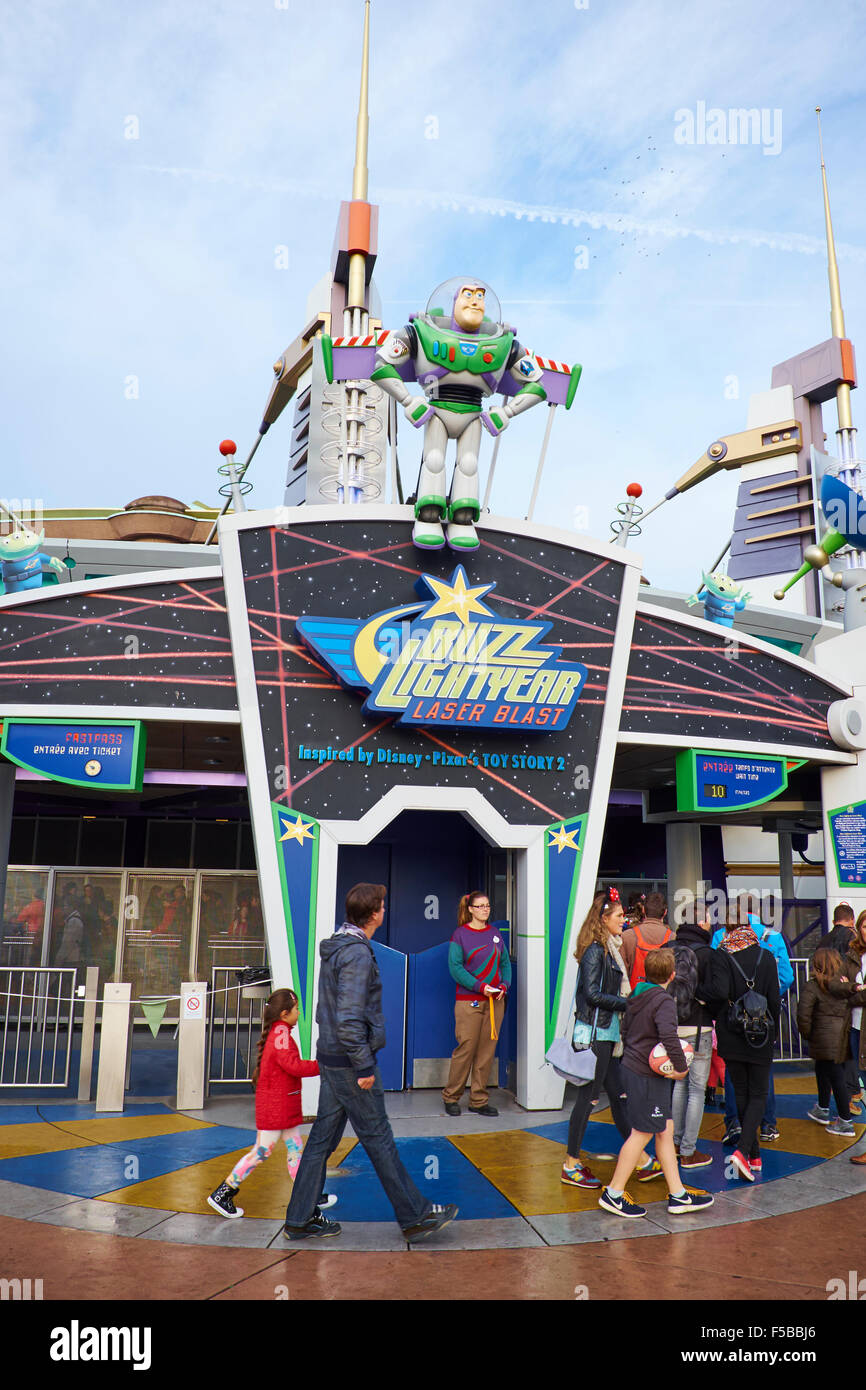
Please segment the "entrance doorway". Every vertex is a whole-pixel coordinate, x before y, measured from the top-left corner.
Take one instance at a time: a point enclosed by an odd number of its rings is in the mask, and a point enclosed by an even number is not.
[[[511,925],[514,894],[513,852],[492,847],[467,819],[458,812],[405,811],[368,845],[342,845],[339,851],[337,877],[337,906],[340,913],[348,889],[359,881],[385,884],[387,895],[385,921],[372,942],[383,982],[387,1045],[378,1058],[385,1090],[442,1086],[445,1079],[454,1045],[454,985],[447,966],[448,943],[456,927],[460,897],[477,889],[490,895],[491,921],[498,923],[514,955]],[[497,1054],[500,1085],[516,1056],[516,1004],[513,988]]]

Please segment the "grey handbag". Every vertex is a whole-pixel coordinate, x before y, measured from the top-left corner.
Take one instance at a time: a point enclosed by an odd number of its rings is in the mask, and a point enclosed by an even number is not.
[[[591,1032],[589,1047],[577,1051],[567,1033],[554,1038],[545,1055],[545,1060],[562,1079],[576,1086],[582,1086],[594,1080],[597,1058],[591,1047],[596,1035],[599,1010],[597,1006]],[[576,983],[575,994],[575,1011],[578,985]]]

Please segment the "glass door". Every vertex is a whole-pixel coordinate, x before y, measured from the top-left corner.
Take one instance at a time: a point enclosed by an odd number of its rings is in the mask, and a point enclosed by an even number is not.
[[[189,967],[195,875],[152,872],[128,872],[123,910],[122,961],[119,968],[119,977],[132,985],[132,999],[179,995],[181,981],[186,979]],[[176,1004],[169,1012],[177,1013]]]

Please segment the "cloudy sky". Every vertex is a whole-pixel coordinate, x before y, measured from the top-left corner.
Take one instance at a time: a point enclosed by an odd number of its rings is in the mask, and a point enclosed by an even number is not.
[[[386,325],[397,326],[449,275],[478,273],[492,283],[525,346],[585,368],[575,407],[557,417],[536,519],[588,530],[602,541],[628,482],[642,482],[647,504],[661,495],[717,435],[745,428],[749,393],[769,388],[771,366],[831,335],[814,106],[821,106],[848,335],[861,345],[866,283],[866,218],[862,166],[866,14],[849,3],[753,0],[544,0],[540,3],[374,0],[369,197],[381,206],[377,278]],[[338,200],[350,196],[363,3],[359,0],[191,0],[120,5],[107,0],[31,0],[5,9],[0,52],[0,163],[4,201],[0,246],[4,325],[0,382],[4,426],[0,496],[42,498],[46,507],[118,506],[153,491],[214,503],[219,440],[229,434],[244,454],[253,441],[277,356],[303,325],[308,294],[328,267]],[[638,544],[653,583],[690,590],[729,536],[736,475],[724,475],[661,509]],[[493,510],[524,516],[546,411],[514,424],[502,443]],[[702,108],[764,110],[764,134],[754,143],[682,142]],[[268,507],[282,501],[291,419],[286,411],[255,457],[251,503]],[[418,440],[403,437],[404,469]],[[832,440],[836,411],[827,406],[824,421]]]

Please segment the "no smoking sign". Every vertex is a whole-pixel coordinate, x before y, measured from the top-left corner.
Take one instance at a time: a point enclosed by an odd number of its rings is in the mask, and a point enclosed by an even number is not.
[[[191,993],[184,996],[183,1007],[183,1018],[194,1020],[204,1017],[204,1002],[203,995],[196,993]]]

